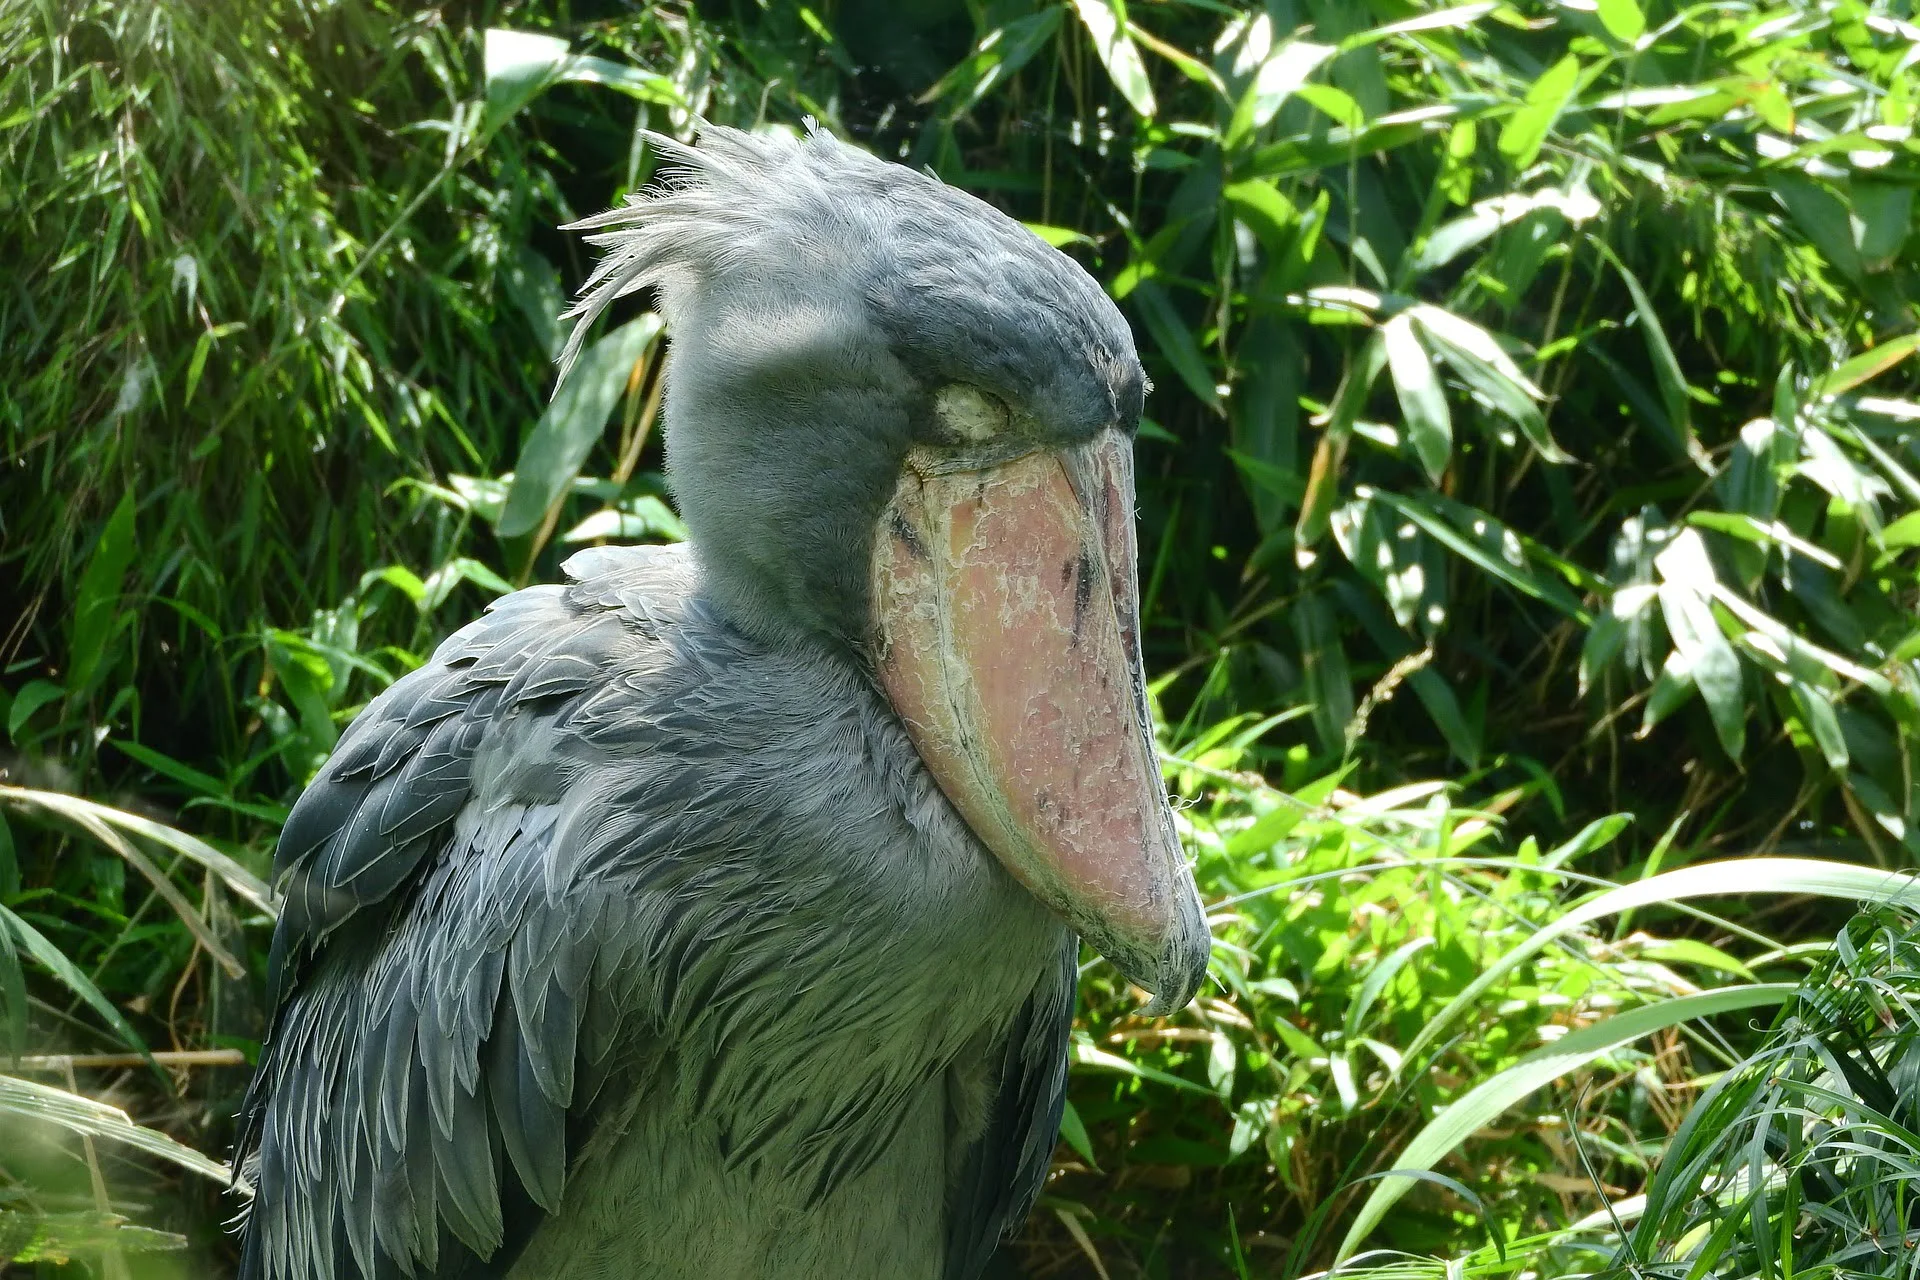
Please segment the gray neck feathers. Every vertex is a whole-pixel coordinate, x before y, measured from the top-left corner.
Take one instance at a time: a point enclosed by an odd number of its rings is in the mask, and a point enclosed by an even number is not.
[[[912,436],[909,416],[918,396],[909,377],[862,316],[846,308],[788,304],[772,315],[735,287],[723,299],[697,288],[673,299],[674,334],[668,367],[665,438],[670,482],[685,519],[713,602],[736,627],[766,644],[817,643],[858,650],[866,635],[868,565],[874,529]]]

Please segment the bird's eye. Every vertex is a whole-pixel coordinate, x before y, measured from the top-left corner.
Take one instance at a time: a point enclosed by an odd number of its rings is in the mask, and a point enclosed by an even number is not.
[[[951,434],[968,443],[983,443],[999,434],[1009,423],[1008,407],[996,397],[973,386],[955,383],[942,387],[934,397],[935,412],[941,423]]]

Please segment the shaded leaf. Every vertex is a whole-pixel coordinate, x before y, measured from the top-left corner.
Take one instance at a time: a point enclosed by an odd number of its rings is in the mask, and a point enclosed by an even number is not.
[[[122,584],[135,552],[135,496],[130,489],[120,500],[106,522],[75,591],[66,686],[71,697],[86,698],[102,666],[121,617]]]
[[[1226,412],[1216,390],[1206,359],[1194,335],[1186,326],[1168,295],[1156,281],[1144,280],[1136,285],[1129,296],[1161,355],[1198,399],[1217,414]]]

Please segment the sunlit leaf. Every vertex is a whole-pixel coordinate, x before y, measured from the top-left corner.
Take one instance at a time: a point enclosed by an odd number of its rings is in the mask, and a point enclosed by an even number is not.
[[[1815,393],[1823,396],[1836,396],[1852,390],[1891,369],[1920,349],[1920,332],[1890,339],[1869,350],[1849,359],[1819,381]]]
[[[1625,44],[1632,45],[1646,31],[1646,19],[1636,0],[1597,0],[1597,10],[1601,23],[1613,38]]]
[[[1413,316],[1404,312],[1386,321],[1381,330],[1390,372],[1413,447],[1431,479],[1438,483],[1448,464],[1453,444],[1451,417],[1430,356],[1415,333]]]
[[[683,105],[683,99],[669,77],[593,56],[572,54],[567,40],[536,32],[491,28],[484,32],[483,59],[486,101],[483,135],[492,135],[544,89],[562,81],[600,84],[664,105]]]
[[[639,361],[654,347],[663,327],[658,315],[649,313],[608,334],[586,350],[565,379],[523,445],[497,526],[500,537],[513,537],[532,532],[572,482],[602,434]]]
[[[1115,85],[1139,117],[1151,119],[1158,106],[1138,49],[1128,33],[1125,0],[1073,0],[1074,8],[1092,41],[1094,49]]]
[[[1572,461],[1552,439],[1537,402],[1543,395],[1485,329],[1447,311],[1419,303],[1406,311],[1433,342],[1436,351],[1471,390],[1490,406],[1513,422],[1545,460],[1556,462]]]
[[[1572,97],[1581,74],[1581,62],[1570,53],[1539,76],[1527,93],[1523,105],[1509,117],[1498,138],[1497,148],[1519,169],[1525,169],[1533,163],[1554,123]]]
[[[1057,34],[1064,8],[1049,6],[989,31],[979,38],[972,53],[919,97],[922,103],[953,97],[957,110],[969,110],[994,89],[1025,66]]]
[[[1332,47],[1302,40],[1282,43],[1264,60],[1238,103],[1223,139],[1223,145],[1230,149],[1238,146],[1253,132],[1268,125],[1287,98],[1293,95],[1314,71],[1337,51]]]
[[[125,1112],[73,1093],[8,1076],[0,1076],[0,1112],[17,1118],[47,1122],[87,1136],[117,1141],[224,1185],[230,1185],[250,1196],[252,1187],[225,1166],[159,1132],[134,1124]]]

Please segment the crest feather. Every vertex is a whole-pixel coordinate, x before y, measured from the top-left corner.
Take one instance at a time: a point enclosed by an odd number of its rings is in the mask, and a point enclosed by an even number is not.
[[[719,126],[702,126],[695,146],[649,130],[644,135],[666,162],[647,190],[630,194],[623,205],[562,226],[562,230],[590,232],[582,238],[604,252],[562,319],[573,323],[559,361],[562,382],[576,360],[593,323],[615,300],[650,287],[660,291],[662,308],[671,321],[678,295],[743,263],[770,241],[792,247],[832,217],[833,170],[882,163],[840,143],[810,119],[804,138],[780,132],[751,133]]]

